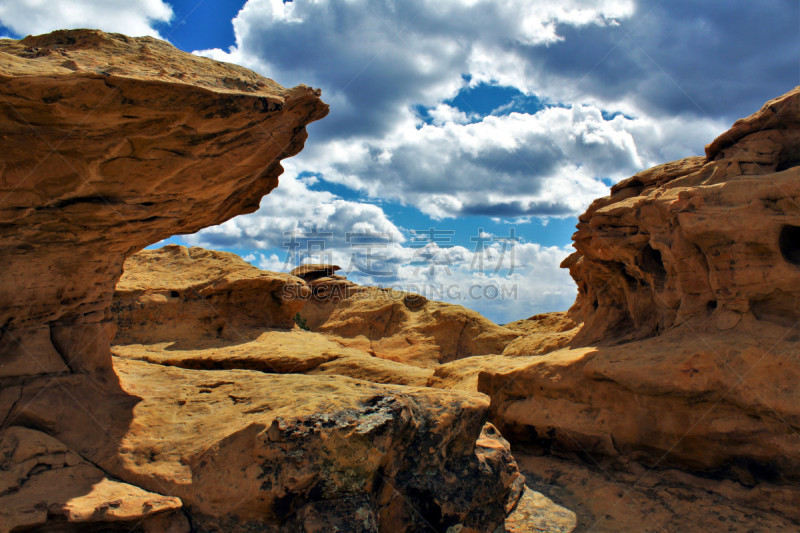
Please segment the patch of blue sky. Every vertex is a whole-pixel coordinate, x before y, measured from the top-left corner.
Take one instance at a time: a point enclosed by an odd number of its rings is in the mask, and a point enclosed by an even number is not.
[[[519,219],[482,216],[466,216],[437,220],[432,218],[415,208],[401,203],[367,198],[361,193],[341,184],[328,182],[323,179],[319,179],[308,187],[313,190],[330,192],[345,200],[379,204],[387,216],[404,234],[410,243],[413,236],[412,232],[420,234],[430,229],[452,232],[448,245],[461,246],[471,250],[475,245],[474,240],[481,230],[499,238],[507,237],[511,228],[515,228],[516,234],[525,242],[532,242],[547,246],[563,246],[569,243],[578,217],[532,217]],[[311,173],[302,173],[300,177],[309,177]],[[611,185],[610,181],[603,180],[607,185]]]
[[[547,104],[534,95],[526,95],[517,89],[512,87],[481,83],[474,86],[467,86],[461,89],[455,96],[444,103],[465,113],[469,116],[505,115],[515,112],[533,114],[545,108]]]
[[[0,37],[7,37],[19,39],[25,36],[20,35],[13,31],[9,28],[1,24],[0,25]]]
[[[546,102],[534,95],[527,95],[515,88],[484,83],[473,86],[466,85],[453,97],[442,102],[466,114],[470,122],[477,122],[489,115],[502,116],[514,113],[534,114],[548,107],[553,107],[559,105]],[[420,127],[424,124],[432,125],[434,120],[430,113],[431,108],[419,104],[413,106],[413,110],[421,122]]]
[[[168,23],[156,22],[154,26],[162,36],[178,48],[188,52],[213,48],[219,48],[225,50],[236,44],[233,26],[230,22],[242,8],[247,0],[167,0],[174,12],[172,19]]]

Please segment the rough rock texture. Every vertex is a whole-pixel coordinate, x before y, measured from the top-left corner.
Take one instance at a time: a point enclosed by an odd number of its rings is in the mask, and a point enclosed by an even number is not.
[[[382,388],[369,382],[425,386],[433,371],[381,359],[320,333],[295,328],[292,319],[311,291],[299,277],[261,271],[232,254],[170,245],[157,250],[144,250],[127,259],[111,310],[120,330],[112,348],[125,391],[143,398],[124,437],[135,454],[151,454],[147,466],[110,463],[110,470],[147,487],[154,477],[167,493],[180,495],[192,520],[203,527],[218,527],[226,531],[255,527],[312,530],[316,527],[363,531],[416,530],[429,522],[442,529],[458,524],[473,532],[498,526],[520,496],[522,482],[506,442],[491,425],[481,428],[488,411],[485,397],[474,392],[467,394],[420,389]],[[169,435],[170,446],[177,446],[177,454],[151,450],[148,443],[157,435]],[[210,505],[207,493],[220,491],[222,503]],[[226,324],[228,335],[206,324]],[[292,467],[279,467],[290,459]],[[191,458],[210,456],[202,462]]]
[[[142,342],[132,339],[130,344],[112,346],[112,353],[120,357],[170,366],[194,369],[245,369],[278,374],[318,374],[341,375],[374,382],[404,385],[425,386],[433,373],[433,369],[425,369],[378,358],[357,349],[345,347],[325,335],[297,329],[291,330],[273,330],[255,329],[239,330],[240,340],[234,342],[219,338],[186,336],[163,342]],[[478,388],[474,386],[470,389],[473,393]]]
[[[129,531],[175,533],[189,533],[189,523],[180,511],[182,504],[178,498],[151,493],[130,485],[109,479],[104,472],[89,463],[62,443],[45,433],[18,426],[13,426],[0,431],[0,532],[40,530],[68,532],[93,531]]]
[[[55,531],[186,531],[188,517],[192,530],[236,532],[323,530],[321,516],[344,531],[420,531],[428,527],[478,533],[497,529],[521,492],[522,480],[505,442],[487,422],[488,404],[484,395],[377,384],[338,375],[269,374],[251,370],[196,370],[110,356],[110,302],[126,256],[175,233],[190,232],[257,208],[260,198],[277,185],[281,159],[298,153],[306,137],[305,125],[328,112],[317,91],[303,86],[288,90],[245,69],[183,53],[161,41],[77,29],[0,43],[0,247],[5,273],[0,284],[0,428],[9,489],[0,491],[0,512],[26,527]],[[119,340],[164,344],[150,360],[172,364],[191,359],[194,345],[179,345],[193,331],[196,343],[216,343],[211,367],[230,368],[252,332],[287,325],[307,286],[298,277],[266,275],[242,263],[206,280],[194,275],[226,255],[175,247],[141,255],[141,269],[131,268],[118,293]],[[355,351],[311,366],[338,363],[343,373],[365,354]],[[295,300],[274,297],[290,286]],[[258,358],[246,353],[238,362],[251,363]],[[300,350],[306,338],[283,351]],[[301,354],[295,360],[314,360],[314,354]],[[170,277],[176,264],[185,271]]]
[[[720,532],[733,533],[767,533],[798,530],[800,522],[786,517],[797,505],[800,492],[796,486],[763,485],[753,488],[744,487],[736,482],[698,477],[676,470],[646,470],[635,462],[621,468],[598,462],[583,463],[574,459],[528,454],[523,448],[514,450],[526,479],[527,493],[535,497],[527,517],[522,517],[524,496],[517,511],[508,518],[507,531],[534,532],[584,532],[613,533],[625,532],[652,533]]]
[[[800,316],[800,135],[800,87],[767,103],[758,113],[741,120],[707,147],[707,156],[689,158],[648,169],[612,187],[612,195],[595,201],[581,217],[574,237],[576,252],[563,262],[577,282],[580,293],[572,314],[586,324],[576,340],[583,343],[646,338],[688,321],[699,323],[711,315],[713,328],[722,331],[732,329],[746,315],[792,327]]]
[[[800,89],[770,102],[756,115],[737,124],[708,147],[708,158],[691,158],[646,170],[612,188],[612,196],[595,201],[580,221],[575,238],[576,253],[565,261],[580,288],[571,316],[585,324],[567,348],[544,355],[517,369],[481,372],[478,388],[492,397],[492,420],[511,442],[528,442],[545,449],[569,450],[587,457],[631,459],[653,467],[676,467],[737,480],[751,487],[763,482],[796,483],[800,476],[800,371],[796,355],[800,350],[800,262],[796,254],[800,243],[800,177],[797,159]]]
[[[262,271],[230,253],[171,245],[158,249],[138,252],[126,260],[124,273],[116,288],[111,309],[117,329],[112,352],[121,357],[192,369],[242,369],[273,373],[298,373],[343,375],[380,383],[424,386],[432,373],[432,369],[424,369],[378,358],[362,350],[345,346],[328,336],[294,327],[294,317],[308,299],[311,291],[303,280],[292,275]]]
[[[484,427],[489,403],[482,395],[418,388],[380,385],[338,376],[274,375],[242,370],[191,370],[122,359],[114,360],[122,388],[116,397],[85,387],[66,388],[78,376],[65,376],[57,386],[44,378],[29,384],[11,417],[17,422],[49,432],[114,476],[149,490],[180,497],[193,525],[205,531],[293,531],[312,523],[322,509],[329,509],[331,523],[342,523],[342,531],[377,531],[361,527],[363,520],[374,521],[380,531],[422,531],[430,524],[439,531],[461,524],[465,533],[491,531],[502,524],[507,510],[518,496],[523,482],[506,444],[490,425]]]
[[[30,354],[31,364],[24,372],[15,366],[13,375],[64,372],[52,355],[54,350],[72,371],[90,371],[111,365],[104,323],[114,286],[127,255],[173,234],[192,232],[257,208],[261,197],[277,185],[281,159],[299,153],[306,138],[305,125],[326,115],[327,108],[315,90],[302,86],[289,90],[246,69],[181,52],[165,42],[150,38],[134,38],[92,30],[71,30],[0,42],[0,136],[3,140],[0,188],[0,251],[5,275],[0,280],[0,326],[17,340],[0,352],[0,361],[19,360],[19,353]],[[54,348],[49,356],[41,355],[41,347],[50,339]],[[95,348],[86,350],[87,339],[99,339]]]
[[[568,345],[579,331],[579,325],[564,312],[554,312],[535,315],[527,319],[505,324],[506,328],[525,333],[509,343],[503,351],[503,355],[515,356],[526,355],[542,355]]]
[[[519,332],[500,326],[477,313],[461,306],[428,300],[421,295],[373,287],[362,287],[338,276],[317,279],[311,283],[312,295],[300,313],[311,330],[337,336],[343,344],[361,349],[378,357],[427,368],[472,355],[501,353],[508,343],[519,336]]]
[[[310,282],[320,278],[333,276],[331,275],[342,268],[336,265],[316,264],[305,264],[293,269],[290,273],[291,275],[299,277],[305,281]]]
[[[145,487],[155,485],[182,498],[195,525],[232,531],[258,527],[309,530],[337,527],[344,531],[412,531],[431,524],[442,529],[461,524],[465,531],[483,531],[499,526],[521,493],[523,478],[519,476],[507,443],[491,425],[481,428],[488,412],[485,396],[469,394],[411,388],[381,387],[367,382],[423,386],[433,371],[382,359],[345,345],[328,336],[294,327],[292,317],[311,291],[299,277],[261,271],[232,254],[176,246],[136,253],[127,260],[111,309],[120,329],[112,348],[124,390],[141,398],[124,438],[131,454],[151,457],[143,467],[136,459],[120,462],[111,454],[106,468]],[[155,436],[166,436],[175,453],[151,447]],[[226,324],[227,334],[203,324]],[[43,423],[41,412],[21,414]],[[208,493],[215,492],[218,502],[208,502]]]
[[[478,384],[480,373],[484,371],[489,371],[497,373],[506,372],[525,367],[530,364],[530,359],[526,357],[495,355],[487,355],[483,356],[471,356],[440,365],[434,368],[431,376],[427,382],[427,387],[442,388],[454,390],[473,391],[478,390]]]
[[[293,328],[295,314],[302,308],[304,295],[311,294],[301,279],[286,274],[266,272],[247,263],[236,254],[172,245],[156,250],[145,250],[135,254],[125,262],[123,275],[115,288],[112,312],[117,328],[114,343],[119,344],[189,341],[209,336],[238,341],[251,327]]]

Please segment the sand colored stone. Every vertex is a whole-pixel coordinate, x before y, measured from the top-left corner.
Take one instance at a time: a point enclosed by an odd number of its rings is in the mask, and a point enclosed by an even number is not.
[[[492,420],[511,442],[527,442],[541,447],[607,457],[628,457],[655,467],[676,467],[751,484],[758,482],[796,483],[800,476],[800,366],[796,360],[800,349],[800,261],[796,254],[800,239],[800,173],[795,156],[800,145],[796,118],[800,92],[795,90],[771,102],[708,146],[708,158],[696,157],[662,165],[640,173],[612,188],[611,196],[596,200],[581,218],[575,238],[576,252],[564,262],[577,282],[580,293],[568,316],[584,324],[565,349],[552,351],[514,369],[488,369],[479,376],[479,389],[492,397]],[[780,145],[771,153],[754,152],[765,135]]]
[[[121,273],[125,257],[147,245],[177,233],[190,233],[257,208],[261,197],[277,186],[281,160],[300,152],[306,139],[305,124],[324,117],[328,110],[316,91],[303,85],[289,90],[244,68],[181,52],[165,42],[148,37],[134,38],[92,30],[68,30],[0,42],[0,137],[4,138],[0,188],[0,245],[3,251],[4,276],[0,280],[0,325],[24,338],[46,329],[55,349],[72,371],[92,371],[111,366],[106,341],[101,340],[94,351],[84,350],[85,339],[107,337],[104,327],[114,285]],[[39,374],[40,361],[32,361],[28,374]],[[17,356],[5,349],[0,355],[0,362]]]
[[[420,295],[388,289],[356,286],[349,281],[332,279],[326,282],[323,277],[312,284],[313,295],[300,313],[312,330],[339,337],[342,343],[362,350],[381,358],[426,368],[472,355],[501,353],[509,342],[518,337],[520,333],[496,324],[476,312],[457,305],[429,300]]]

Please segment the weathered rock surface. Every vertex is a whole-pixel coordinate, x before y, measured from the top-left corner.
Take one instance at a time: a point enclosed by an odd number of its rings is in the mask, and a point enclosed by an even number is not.
[[[691,158],[646,170],[612,188],[611,196],[596,201],[581,218],[575,238],[576,253],[565,261],[579,287],[579,297],[569,315],[585,324],[569,344],[574,348],[557,350],[535,358],[523,367],[483,371],[478,388],[492,397],[492,420],[511,442],[527,442],[544,449],[567,450],[589,457],[610,457],[620,461],[632,459],[654,468],[674,467],[734,479],[750,487],[760,483],[796,483],[800,476],[800,366],[796,357],[800,350],[800,266],[795,253],[800,243],[800,170],[797,166],[799,89],[769,103],[755,116],[740,122],[707,148],[708,158]]]
[[[302,279],[291,275],[264,271],[245,262],[235,254],[171,245],[155,250],[143,250],[126,260],[124,273],[116,288],[111,310],[117,329],[112,352],[117,356],[160,364],[193,369],[236,369],[285,374],[294,373],[343,375],[380,383],[425,386],[433,369],[424,369],[378,358],[362,350],[345,346],[334,338],[295,327],[294,317],[311,295],[311,290]]]
[[[291,330],[255,329],[239,330],[240,340],[234,342],[219,338],[205,337],[181,337],[165,342],[141,342],[134,341],[130,344],[112,346],[112,353],[120,357],[182,368],[215,370],[234,369],[256,370],[267,373],[284,374],[318,374],[341,375],[379,383],[389,383],[401,385],[425,386],[433,373],[433,369],[425,369],[378,358],[357,349],[345,347],[325,335],[298,329]],[[477,391],[477,387],[465,390]]]
[[[535,315],[530,318],[506,324],[506,328],[525,333],[512,341],[505,347],[502,354],[511,356],[542,355],[568,345],[579,331],[579,325],[564,312],[554,312]]]
[[[319,519],[318,513],[327,508],[331,523],[340,523],[346,531],[376,531],[359,525],[365,520],[374,522],[380,531],[421,531],[430,524],[439,531],[461,524],[466,532],[491,531],[502,524],[507,510],[517,500],[522,482],[506,444],[486,422],[488,402],[482,395],[418,388],[380,385],[338,376],[274,375],[242,370],[191,370],[117,358],[114,363],[122,388],[116,397],[84,387],[41,379],[28,384],[11,417],[18,423],[37,427],[52,434],[114,476],[149,490],[180,497],[193,525],[208,531],[292,530]],[[121,405],[129,405],[129,417],[120,417]]]
[[[791,327],[800,317],[800,145],[800,87],[768,103],[756,114],[738,122],[707,147],[707,156],[689,158],[649,169],[613,186],[611,196],[596,200],[581,217],[574,237],[576,252],[565,261],[580,290],[572,315],[586,324],[576,340],[583,343],[631,340],[649,337],[685,322],[704,323],[710,315],[713,329],[723,331],[734,328],[745,315]]]
[[[162,41],[77,29],[0,43],[0,135],[4,139],[0,180],[0,243],[5,275],[0,282],[0,431],[33,439],[31,446],[4,445],[4,472],[10,472],[9,492],[0,491],[4,513],[23,527],[56,530],[186,531],[185,516],[195,531],[293,531],[336,526],[345,531],[418,531],[430,527],[476,533],[498,528],[521,492],[522,479],[503,439],[487,424],[488,402],[479,394],[377,384],[340,375],[270,374],[231,367],[262,364],[253,350],[272,351],[272,339],[256,348],[242,346],[277,327],[287,327],[302,299],[277,298],[288,286],[296,297],[309,290],[301,279],[286,275],[266,275],[244,264],[208,277],[208,267],[226,254],[177,247],[141,254],[141,268],[130,268],[117,293],[118,342],[129,342],[118,351],[129,358],[111,358],[109,338],[115,331],[109,320],[112,291],[127,256],[172,234],[190,232],[257,208],[260,198],[277,185],[281,159],[298,153],[306,137],[305,125],[328,112],[317,91],[303,86],[288,90],[245,69],[182,53]],[[353,361],[377,359],[305,331],[270,363],[285,373],[298,361],[321,374],[384,372],[389,363],[371,366]],[[204,343],[213,344],[215,355],[197,363]],[[29,462],[26,447],[36,447],[35,465]],[[339,352],[333,358],[325,354],[325,344]],[[406,383],[429,378],[410,373]],[[175,264],[184,270],[171,277]]]
[[[107,475],[54,438],[42,432],[18,426],[13,426],[0,431],[0,532],[42,530],[63,532],[96,531],[130,531],[176,533],[189,533],[189,523],[180,511],[182,504],[178,498],[151,493],[130,485],[109,479]]]
[[[125,262],[123,275],[115,287],[112,311],[117,328],[114,344],[166,342],[188,342],[206,337],[239,340],[251,328],[293,328],[294,316],[301,308],[310,291],[302,280],[287,274],[266,272],[247,263],[235,254],[174,245],[170,245],[157,250],[144,250],[134,255]]]
[[[342,343],[362,350],[381,358],[427,368],[472,355],[501,353],[508,343],[519,336],[519,332],[500,326],[477,313],[461,306],[429,300],[420,295],[387,289],[358,286],[347,280],[332,278],[320,278],[311,283],[312,295],[300,313],[310,329],[339,337]]]
[[[31,364],[24,374],[54,373],[65,370],[52,356],[40,355],[40,347],[49,337],[55,350],[71,371],[90,371],[111,366],[107,341],[99,340],[94,349],[86,350],[87,339],[102,339],[114,284],[120,275],[125,257],[149,244],[177,233],[188,233],[258,208],[260,198],[277,185],[281,159],[299,153],[306,138],[305,125],[328,112],[317,91],[304,86],[287,89],[246,69],[181,52],[165,42],[150,38],[134,38],[92,30],[71,30],[0,43],[0,136],[3,140],[0,192],[0,248],[5,272],[0,282],[0,326],[21,340],[0,353],[0,361],[19,360],[19,353],[30,353]],[[13,376],[23,373],[15,362]]]
[[[624,468],[613,467],[601,461],[584,463],[579,460],[529,454],[517,448],[515,454],[526,477],[527,493],[532,495],[531,502],[510,516],[506,531],[531,532],[601,532],[682,533],[700,531],[736,533],[766,533],[797,530],[799,522],[786,517],[797,506],[800,493],[796,486],[780,486],[763,484],[753,488],[744,487],[736,482],[698,477],[676,470],[647,470],[632,462]]]

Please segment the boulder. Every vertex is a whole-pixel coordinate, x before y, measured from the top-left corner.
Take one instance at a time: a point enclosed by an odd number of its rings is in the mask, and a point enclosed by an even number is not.
[[[318,264],[305,264],[293,269],[290,274],[309,282],[320,278],[333,276],[331,275],[342,268],[336,265]]]
[[[10,417],[19,425],[35,426],[55,436],[114,477],[148,490],[178,497],[195,530],[230,532],[308,530],[321,519],[319,513],[330,513],[324,519],[346,531],[420,531],[430,527],[476,533],[497,529],[519,496],[523,482],[507,444],[487,422],[488,400],[481,394],[375,384],[335,375],[270,374],[245,370],[194,370],[119,358],[113,363],[121,384],[117,396],[88,386],[70,386],[71,375],[58,382],[41,378],[28,384]]]

